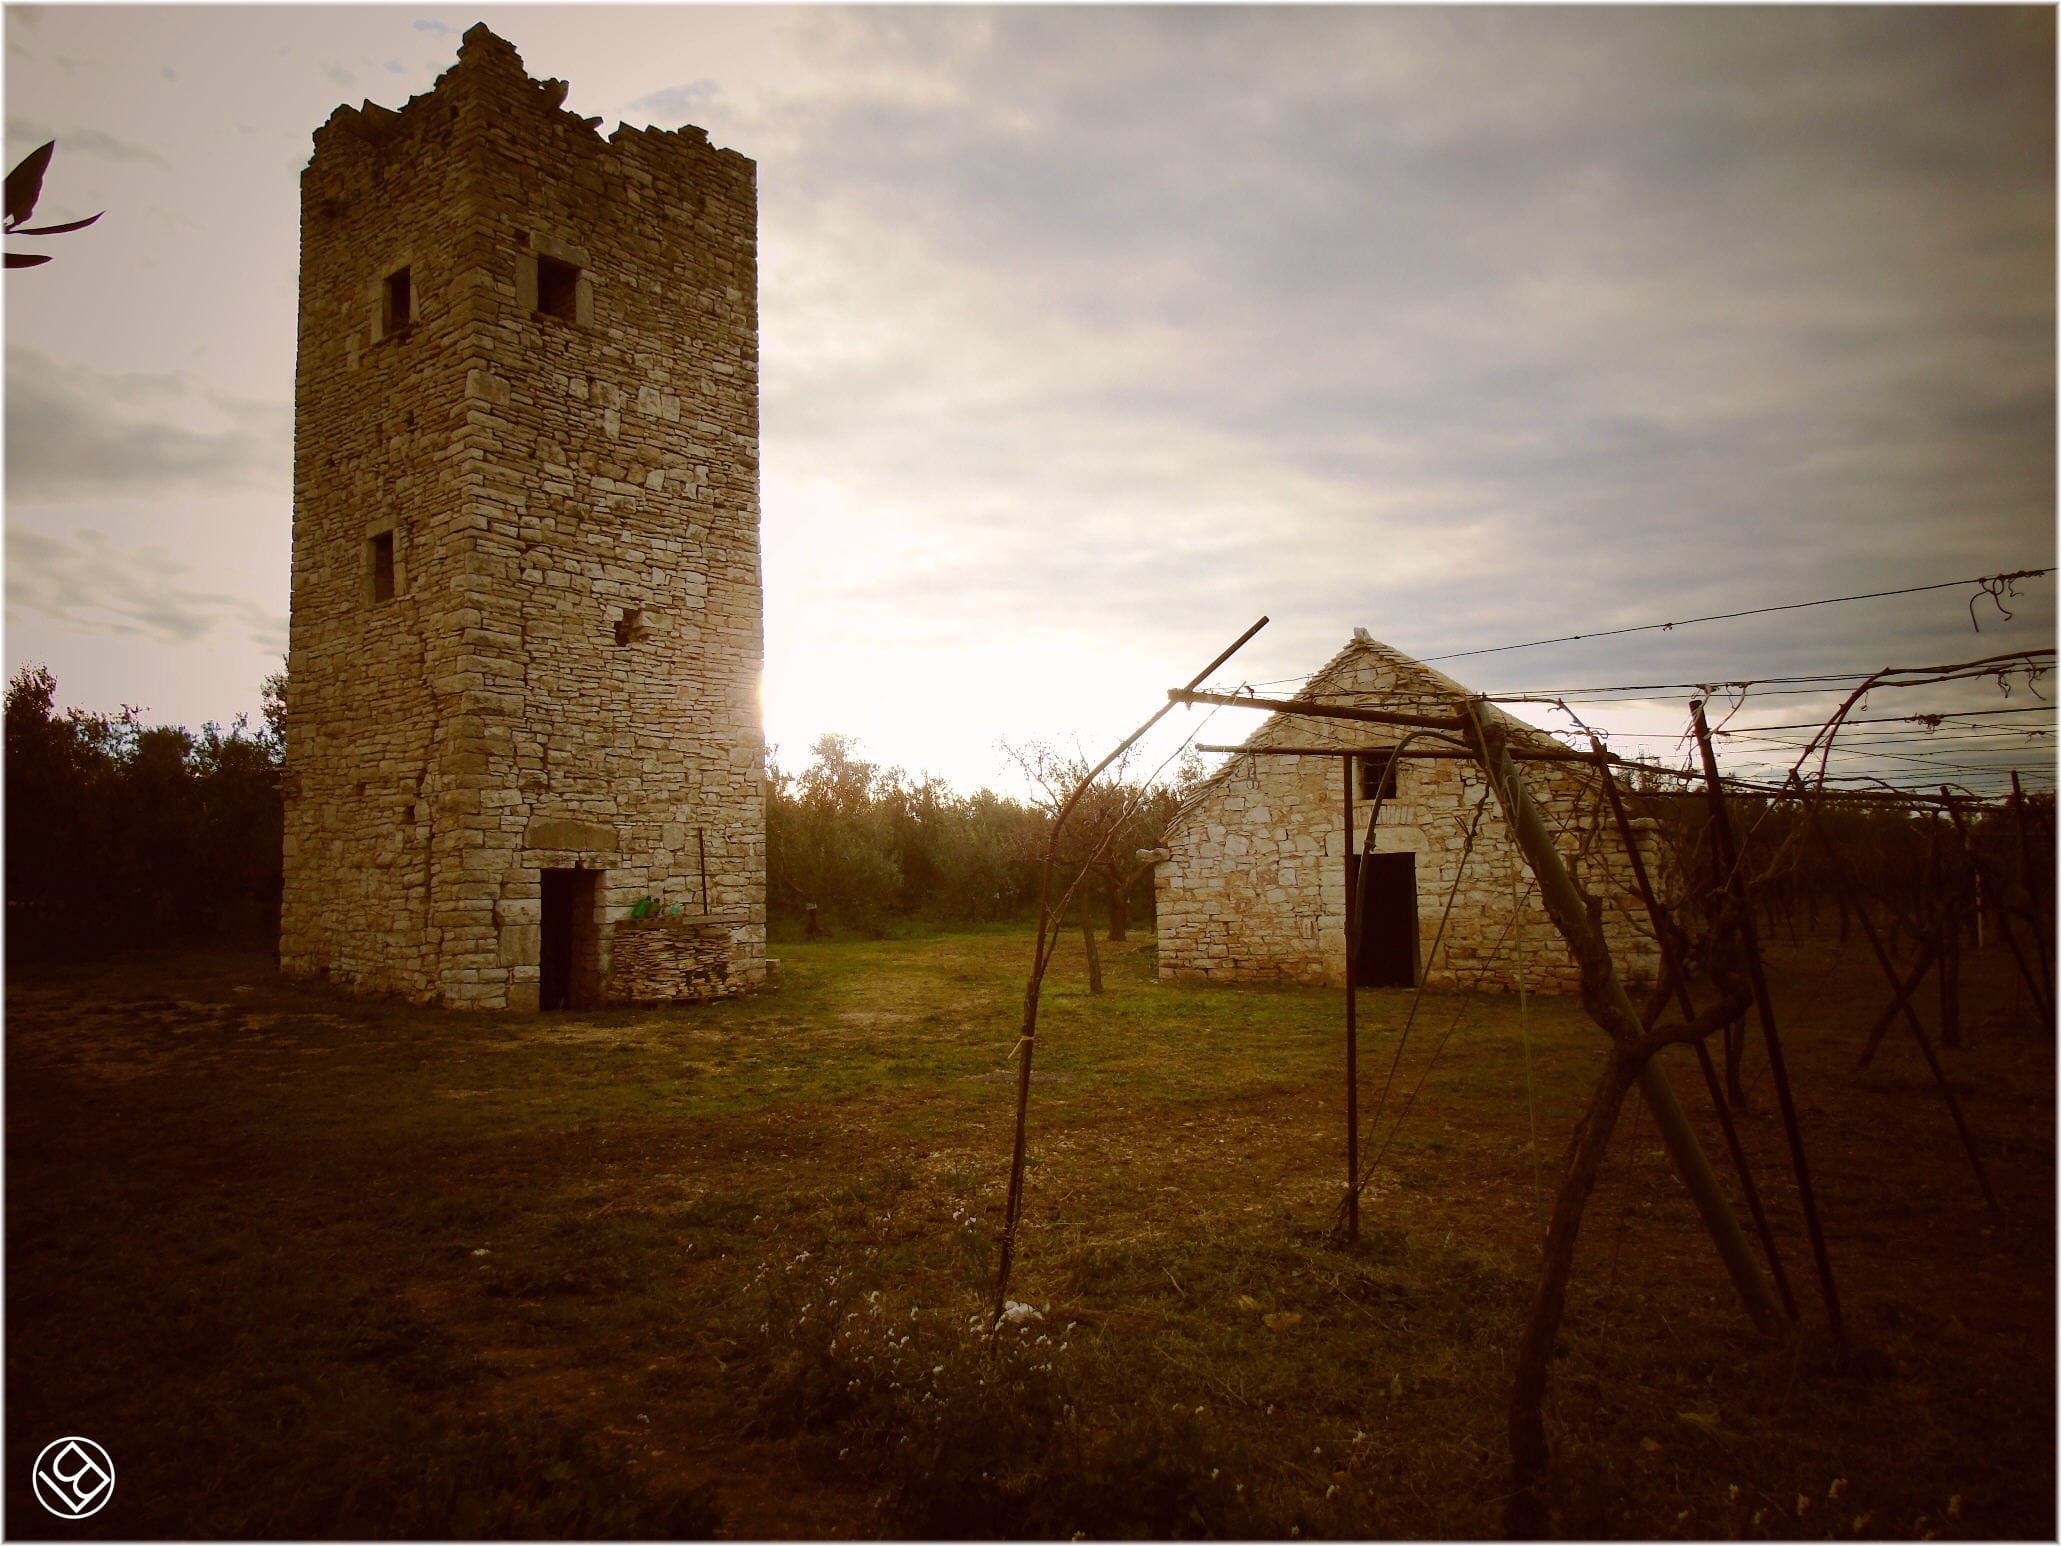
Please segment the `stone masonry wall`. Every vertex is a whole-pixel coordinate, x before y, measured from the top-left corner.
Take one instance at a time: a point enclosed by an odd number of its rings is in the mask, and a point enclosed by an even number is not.
[[[734,991],[728,979],[737,950],[734,930],[749,919],[711,915],[658,919],[618,925],[614,931],[611,965],[601,996],[608,1004],[649,1005],[718,997]]]
[[[1344,851],[1339,764],[1336,758],[1235,757],[1193,800],[1175,824],[1156,875],[1160,972],[1166,977],[1343,985],[1345,976]],[[1382,807],[1372,851],[1416,854],[1419,966],[1425,986],[1572,991],[1579,985],[1574,963],[1530,884],[1530,875],[1477,766],[1465,760],[1404,761],[1394,794]],[[1619,971],[1630,980],[1650,980],[1659,955],[1595,777],[1577,764],[1520,763],[1521,774],[1581,884],[1604,904],[1605,928]],[[1455,706],[1466,693],[1445,677],[1372,640],[1357,639],[1310,682],[1310,696],[1327,701],[1436,713]],[[1274,716],[1245,744],[1347,748],[1393,746],[1404,732],[1390,727]],[[1558,744],[1506,717],[1515,744]],[[1355,849],[1364,841],[1369,808],[1355,788]],[[1486,797],[1470,854],[1467,836]],[[1442,939],[1439,923],[1457,883]]]
[[[455,1007],[537,1007],[544,869],[596,871],[600,980],[607,980],[615,926],[641,898],[734,915],[725,981],[748,988],[764,977],[763,743],[756,697],[762,660],[757,442],[756,196],[753,163],[692,130],[618,130],[608,139],[563,106],[563,84],[530,80],[512,46],[476,26],[435,90],[399,110],[341,108],[318,133],[303,192],[283,966]],[[380,529],[393,531],[396,595],[372,600],[370,546]],[[407,267],[413,318],[398,326],[385,299],[387,276]]]

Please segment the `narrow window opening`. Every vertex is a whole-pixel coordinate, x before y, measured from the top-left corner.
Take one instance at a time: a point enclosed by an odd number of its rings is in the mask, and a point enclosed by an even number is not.
[[[1365,801],[1397,799],[1397,759],[1391,754],[1374,755],[1357,758],[1359,797]]]
[[[617,646],[626,646],[645,637],[648,631],[643,624],[643,614],[641,609],[625,608],[620,613],[614,624],[614,639]]]
[[[404,266],[386,278],[384,289],[384,331],[389,335],[409,329],[413,321],[411,269]]]
[[[537,258],[537,312],[567,321],[577,321],[577,287],[581,272],[577,265],[539,254]]]
[[[416,813],[417,809],[415,805],[410,804],[403,807],[402,814],[402,824],[407,825],[413,825],[416,820]]]
[[[371,536],[368,540],[371,575],[371,599],[375,602],[383,602],[394,598],[396,574],[393,530],[388,530]]]

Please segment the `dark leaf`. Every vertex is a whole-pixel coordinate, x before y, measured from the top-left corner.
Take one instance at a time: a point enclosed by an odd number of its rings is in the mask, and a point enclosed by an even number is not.
[[[100,218],[104,211],[91,217],[69,222],[44,226],[11,228],[10,234],[57,234],[80,229],[89,226]]]
[[[30,217],[39,197],[44,176],[54,151],[54,140],[44,144],[24,158],[7,176],[5,182],[5,217],[10,227]]]
[[[5,256],[5,267],[10,269],[36,266],[50,261],[49,255],[44,255],[7,252]]]

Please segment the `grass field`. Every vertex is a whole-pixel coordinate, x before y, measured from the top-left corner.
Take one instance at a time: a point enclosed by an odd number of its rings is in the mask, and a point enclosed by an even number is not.
[[[7,1530],[12,1536],[1477,1537],[1501,1531],[1506,1387],[1561,1155],[1598,1063],[1599,1035],[1567,1000],[1425,998],[1386,1107],[1403,1107],[1349,1249],[1332,1232],[1344,1166],[1339,993],[1171,987],[1153,980],[1149,937],[1110,949],[1108,993],[1085,995],[1074,940],[1048,987],[1036,1060],[1027,1216],[1012,1294],[1041,1312],[988,1357],[974,1337],[996,1264],[1027,935],[999,932],[880,943],[783,944],[778,988],[747,1001],[662,1012],[496,1017],[434,1013],[286,985],[261,958],[176,956],[13,974],[7,992]],[[1587,1223],[1551,1398],[1554,1527],[1576,1536],[2050,1538],[2054,1532],[2054,1061],[1998,954],[1967,966],[1968,1045],[1946,1056],[2010,1216],[1988,1218],[1922,1063],[1899,1032],[1867,1073],[1854,1058],[1886,994],[1856,945],[1775,945],[1776,988],[1856,1360],[1832,1357],[1760,1051],[1743,1120],[1804,1314],[1795,1337],[1754,1339],[1643,1114],[1628,1107]],[[105,1445],[119,1472],[113,1503],[87,1521],[59,1523],[27,1491],[33,1455],[67,1433]],[[1363,994],[1363,1110],[1374,1110],[1411,998]],[[1687,1058],[1671,1077],[1724,1162]]]

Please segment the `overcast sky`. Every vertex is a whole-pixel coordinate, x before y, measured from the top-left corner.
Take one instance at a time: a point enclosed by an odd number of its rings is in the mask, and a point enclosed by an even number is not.
[[[7,8],[7,158],[58,139],[38,221],[109,211],[91,230],[8,245],[56,257],[6,280],[6,664],[48,663],[66,701],[192,724],[250,708],[287,635],[298,180],[314,129],[340,101],[402,105],[452,63],[460,31],[484,19],[583,114],[670,127],[691,121],[759,163],[767,733],[791,767],[824,731],[854,734],[870,756],[973,786],[1004,781],[996,740],[1044,737],[1100,750],[1263,612],[1275,620],[1222,677],[1273,682],[1313,671],[1359,626],[1417,656],[2054,564],[2055,536],[2055,46],[2053,9],[379,7]],[[1928,664],[2054,644],[2053,578],[2024,583],[2010,619],[1962,589],[1443,663],[1485,690],[1708,681]],[[2052,740],[2012,737],[2007,714],[1902,755],[2052,770]],[[1583,709],[1627,736],[1674,727],[1687,691]],[[1787,724],[1822,703],[1758,692],[1734,724]],[[1963,708],[2037,703],[2023,682],[1963,691]],[[1230,711],[1202,739],[1237,741],[1253,717]],[[1951,705],[1878,693],[1872,715]]]

